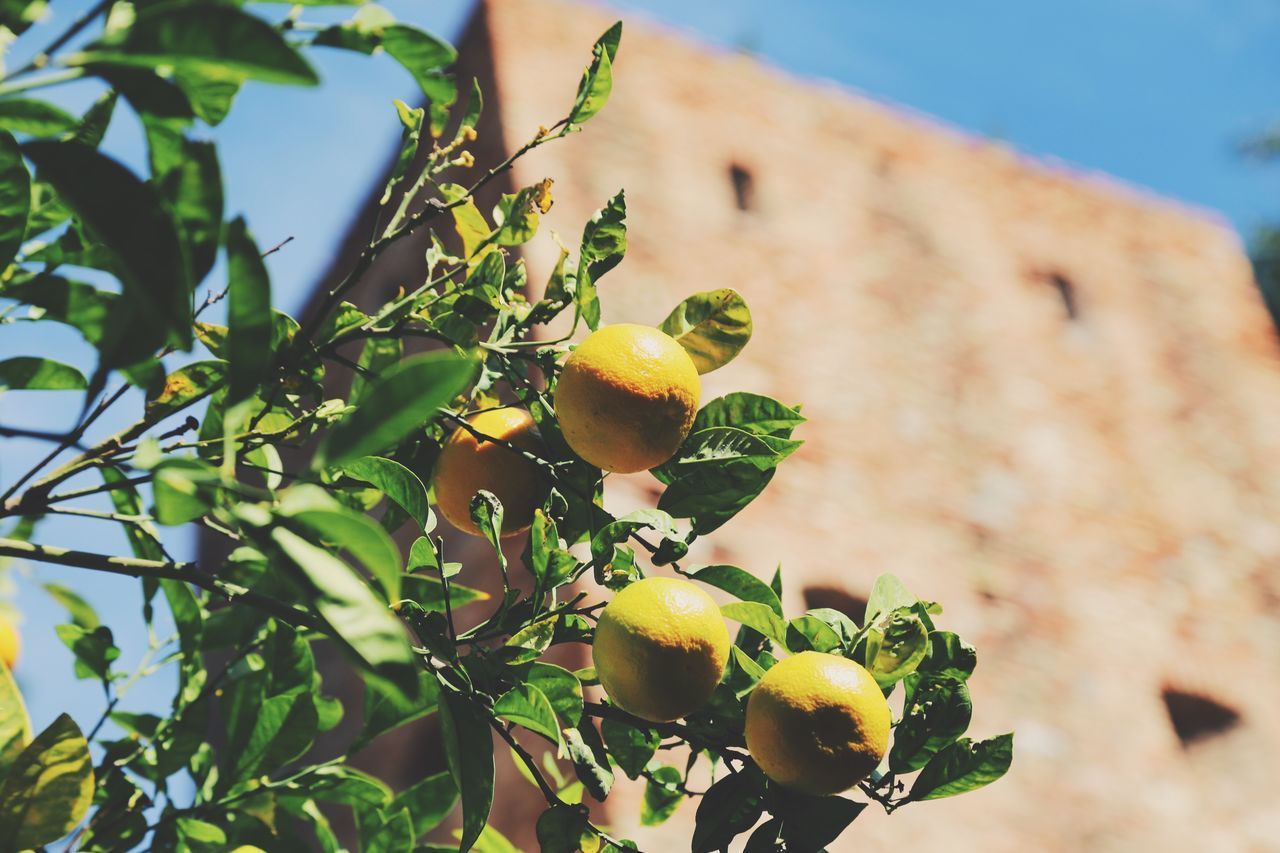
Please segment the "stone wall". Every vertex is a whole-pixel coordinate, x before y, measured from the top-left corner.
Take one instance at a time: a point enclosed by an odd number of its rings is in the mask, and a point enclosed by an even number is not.
[[[942,622],[979,646],[972,734],[1017,733],[1014,768],[1000,784],[956,800],[912,806],[887,819],[870,807],[834,850],[873,849],[1008,851],[1280,850],[1280,678],[1280,350],[1237,238],[1220,220],[1107,179],[1040,162],[834,85],[796,79],[750,58],[709,48],[661,27],[628,16],[610,104],[580,135],[540,149],[516,165],[508,188],[554,177],[555,207],[544,222],[573,246],[587,216],[620,188],[627,188],[630,247],[626,260],[600,284],[605,321],[657,323],[685,294],[727,285],[741,290],[754,310],[756,337],[734,364],[704,378],[704,398],[746,389],[804,405],[803,446],[756,503],[693,550],[693,562],[731,562],[765,576],[783,564],[788,612],[865,597],[876,574],[892,570],[920,596],[947,604]],[[486,78],[488,156],[513,149],[566,112],[590,44],[616,18],[602,7],[555,0],[488,0],[460,45],[468,70]],[[648,851],[686,848],[693,808],[659,829],[638,828],[638,789],[612,797],[600,817]],[[529,847],[538,792],[513,809],[514,776],[501,749],[498,826]],[[647,474],[610,480],[616,508],[653,503],[660,487]],[[377,287],[410,282],[422,247],[404,247],[404,260],[381,266]],[[533,281],[545,280],[556,246],[543,234],[524,253]]]

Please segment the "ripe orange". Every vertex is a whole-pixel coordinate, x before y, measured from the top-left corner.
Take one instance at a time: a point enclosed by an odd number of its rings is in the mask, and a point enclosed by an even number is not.
[[[616,324],[602,328],[587,337],[566,360],[555,393],[556,414],[567,444],[584,460],[607,471],[629,473],[659,466],[673,456],[687,437],[697,411],[700,394],[700,379],[693,361],[679,343],[656,328],[631,324]]]
[[[528,528],[544,494],[544,482],[535,463],[501,445],[479,439],[460,426],[445,444],[437,461],[434,476],[435,498],[440,511],[453,526],[464,532],[479,536],[482,532],[470,516],[470,501],[479,490],[487,490],[498,498],[504,509],[503,536],[514,535]],[[482,435],[503,440],[520,449],[541,456],[544,451],[533,420],[527,412],[513,408],[502,408],[479,413],[468,421]]]
[[[669,722],[697,710],[709,700],[723,674],[730,650],[730,635],[717,605],[705,591],[685,580],[655,577],[635,582],[619,592],[601,613],[593,641],[593,659],[600,682],[613,704],[641,718],[656,722]]]
[[[0,659],[8,669],[13,670],[18,660],[21,647],[21,639],[15,627],[9,618],[0,612]]]
[[[872,772],[887,752],[890,726],[890,708],[874,679],[861,665],[837,655],[806,651],[776,663],[757,684],[748,698],[745,735],[749,752],[766,775],[774,781],[809,794],[828,795],[844,791]]]

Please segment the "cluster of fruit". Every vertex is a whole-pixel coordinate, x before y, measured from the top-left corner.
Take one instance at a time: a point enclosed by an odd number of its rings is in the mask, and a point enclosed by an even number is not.
[[[566,360],[554,396],[556,415],[566,442],[584,460],[610,472],[631,473],[659,466],[675,455],[691,429],[700,399],[700,380],[693,361],[680,344],[657,328],[618,323],[593,332]],[[846,790],[872,772],[886,755],[890,726],[890,709],[874,678],[858,663],[834,654],[805,651],[779,662],[761,678],[748,700],[745,733],[748,750],[765,774],[776,782],[817,796]],[[677,578],[649,577],[626,586],[602,610],[593,640],[593,658],[599,682],[615,706],[650,722],[670,722],[705,706],[723,677],[732,646],[728,630],[715,600],[693,583]],[[538,467],[512,449],[538,455],[542,447],[532,419],[524,410],[503,408],[477,414],[448,440],[438,460],[434,481],[436,500],[444,517],[463,532],[481,533],[470,513],[471,498],[481,489],[493,493],[504,506],[506,535],[528,528],[542,495]]]

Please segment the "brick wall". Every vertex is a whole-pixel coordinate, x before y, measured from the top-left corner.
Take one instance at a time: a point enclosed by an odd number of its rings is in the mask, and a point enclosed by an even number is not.
[[[605,320],[655,323],[691,291],[736,286],[752,305],[757,335],[737,362],[703,379],[705,398],[746,389],[805,404],[804,448],[783,466],[764,497],[694,551],[695,562],[732,562],[763,575],[784,565],[789,613],[829,603],[820,595],[865,596],[876,574],[892,570],[921,596],[946,603],[943,623],[979,646],[973,732],[983,737],[1016,729],[1015,766],[1000,784],[960,799],[914,806],[887,818],[869,808],[834,850],[872,849],[893,839],[905,848],[994,851],[1277,850],[1280,840],[1280,680],[1280,351],[1236,235],[1217,219],[1107,179],[1043,163],[833,85],[796,79],[744,56],[709,49],[667,29],[629,17],[616,67],[614,99],[581,135],[535,151],[514,169],[511,187],[554,177],[556,205],[544,222],[573,245],[587,216],[621,187],[627,189],[631,246],[626,261],[600,285]],[[488,142],[508,152],[566,112],[591,42],[615,17],[601,7],[554,0],[488,0],[460,46],[469,71],[487,77]],[[657,830],[638,829],[637,790],[620,790],[600,816],[648,850],[685,849],[692,808]],[[514,779],[501,750],[498,826],[529,846],[538,793]],[[610,480],[616,508],[654,501],[658,486],[647,474]],[[381,267],[374,287],[410,280],[421,245]],[[542,235],[524,253],[534,281],[544,280],[556,250]],[[398,745],[379,760],[420,768]]]

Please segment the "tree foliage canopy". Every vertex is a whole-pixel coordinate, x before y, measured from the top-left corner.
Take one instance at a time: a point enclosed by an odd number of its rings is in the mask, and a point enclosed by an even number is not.
[[[599,285],[627,252],[626,202],[622,191],[602,203],[543,287],[530,289],[519,247],[534,238],[554,195],[550,177],[481,211],[476,195],[534,148],[568,139],[607,105],[623,27],[615,25],[598,39],[564,114],[499,163],[473,163],[482,92],[458,92],[452,45],[371,5],[310,0],[286,8],[204,0],[102,0],[0,86],[0,325],[39,323],[72,327],[97,353],[93,364],[75,366],[36,352],[0,361],[0,394],[43,390],[82,397],[81,415],[67,432],[0,425],[0,438],[39,439],[50,449],[0,495],[0,556],[140,578],[147,625],[166,606],[177,631],[156,637],[141,661],[125,662],[109,627],[71,587],[46,586],[69,614],[56,633],[75,656],[76,676],[102,683],[106,709],[87,733],[66,715],[33,733],[13,676],[0,662],[0,839],[35,848],[71,835],[70,850],[341,847],[329,816],[349,808],[362,851],[512,850],[490,825],[496,761],[512,760],[548,803],[535,829],[543,851],[618,850],[636,846],[592,823],[584,801],[605,799],[618,775],[646,780],[641,822],[661,824],[686,797],[699,797],[692,849],[716,851],[748,832],[747,850],[820,851],[872,801],[886,809],[972,790],[999,778],[1011,763],[1011,734],[975,743],[966,737],[975,649],[934,623],[941,610],[884,575],[862,615],[819,609],[787,618],[780,571],[767,583],[739,566],[688,564],[689,544],[731,522],[799,446],[800,408],[751,393],[732,393],[703,404],[683,449],[652,472],[664,487],[656,506],[616,518],[604,509],[602,472],[575,456],[560,434],[552,400],[573,333],[601,325]],[[228,211],[216,144],[205,140],[247,83],[316,86],[310,52],[335,48],[397,61],[421,87],[424,106],[393,105],[403,138],[367,247],[301,323],[274,307],[265,254],[243,217]],[[659,566],[724,593],[723,616],[740,625],[726,674],[708,706],[678,722],[651,724],[595,697],[593,668],[571,671],[541,659],[552,645],[589,643],[604,600]],[[850,796],[805,797],[768,782],[744,749],[743,712],[750,690],[781,655],[810,649],[845,656],[865,666],[887,696],[902,697],[889,756]],[[516,568],[502,555],[503,505],[485,491],[472,500],[471,515],[492,544],[502,577],[500,596],[481,592],[473,568],[451,561],[432,510],[431,469],[443,441],[473,413],[508,403],[526,407],[537,423],[547,453],[518,452],[535,464],[548,485]],[[751,315],[740,294],[724,288],[691,295],[661,325],[706,373],[732,360],[751,337]],[[449,768],[397,792],[347,759],[391,730],[436,713]],[[388,248],[411,237],[426,247],[426,276],[368,312],[349,299]],[[98,553],[43,540],[41,520],[65,513],[124,528],[133,553]],[[339,649],[366,684],[362,708],[345,708],[326,691],[314,658],[317,643]],[[199,566],[170,559],[159,528],[195,524],[226,542],[227,559]],[[130,685],[163,669],[178,672],[171,707],[150,715],[116,709]],[[149,168],[140,175],[98,147],[110,122],[135,120],[145,133]],[[39,98],[41,90],[81,78],[99,81],[103,95],[79,117]],[[0,27],[20,38],[44,11],[44,0],[3,0]],[[354,741],[320,754],[315,742],[350,713],[360,717]],[[94,437],[104,411],[136,404],[133,423],[115,434]],[[311,5],[357,6],[345,24],[310,24]],[[451,845],[422,841],[457,808],[462,822]],[[710,767],[710,787],[694,790],[694,766]],[[564,315],[569,332],[551,339],[545,325]]]

